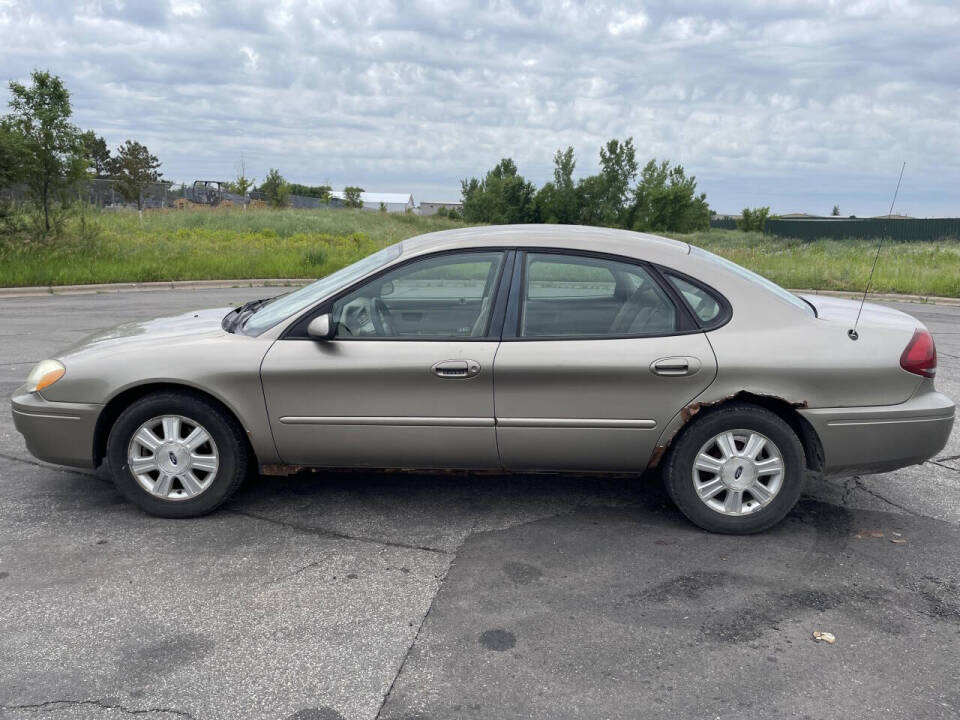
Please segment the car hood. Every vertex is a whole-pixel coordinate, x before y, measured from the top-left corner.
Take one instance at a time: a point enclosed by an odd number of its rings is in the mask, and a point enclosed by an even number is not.
[[[851,329],[856,321],[861,301],[827,296],[802,293],[801,297],[811,303],[817,309],[817,314],[820,319],[848,325]],[[859,326],[899,328],[911,331],[922,324],[919,320],[908,314],[892,308],[871,303],[865,303],[860,317]]]
[[[183,343],[200,341],[227,335],[221,324],[223,317],[234,308],[222,307],[195,311],[143,321],[127,323],[91,335],[56,355],[61,359],[99,354],[111,354],[123,349],[143,349],[149,346],[162,346],[166,348]]]

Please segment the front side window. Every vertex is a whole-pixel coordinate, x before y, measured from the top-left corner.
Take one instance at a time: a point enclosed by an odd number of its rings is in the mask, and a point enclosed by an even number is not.
[[[301,312],[325,297],[332,295],[342,288],[348,287],[351,283],[374,271],[400,256],[400,244],[395,244],[364,258],[325,277],[299,289],[281,296],[265,304],[250,317],[244,326],[244,333],[252,335],[258,335],[271,327],[295,314]]]
[[[668,334],[677,330],[677,309],[665,292],[643,267],[628,263],[596,258],[545,253],[531,253],[526,256],[520,323],[520,337],[605,337]]]
[[[428,338],[433,339],[487,336],[491,311],[504,256],[500,251],[463,253],[425,258],[395,269],[363,285],[334,303],[332,313],[337,338]]]

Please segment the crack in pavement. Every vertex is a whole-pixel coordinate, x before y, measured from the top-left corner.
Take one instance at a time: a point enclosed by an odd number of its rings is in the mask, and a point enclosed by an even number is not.
[[[854,476],[853,479],[857,488],[878,499],[912,516],[919,517],[927,517],[922,514],[908,508],[892,501],[886,498],[877,492],[867,488],[859,476]]]
[[[243,516],[275,524],[301,532],[327,538],[350,540],[380,545],[434,553],[444,555],[453,555],[450,551],[432,547],[405,543],[367,536],[353,535],[320,527],[311,526],[278,519],[246,511],[239,510],[234,507],[224,507],[223,512],[231,512]],[[300,570],[308,569],[309,565]],[[298,570],[292,574],[297,574]]]
[[[435,592],[426,611],[423,616],[411,641],[406,650],[389,687],[386,692],[373,720],[379,720],[409,658],[411,652],[419,638],[425,624],[435,605],[436,601],[453,566],[461,549],[467,540],[474,535],[479,518],[475,518],[470,529],[463,537],[451,555],[450,561],[447,565],[446,569],[440,578]]]
[[[143,715],[155,713],[166,714],[196,720],[196,717],[184,711],[172,708],[151,708],[143,709],[129,708],[118,703],[112,703],[103,699],[84,700],[58,699],[39,703],[18,705],[0,705],[0,710],[35,710],[39,712],[49,712],[56,709],[57,705],[76,706],[92,706],[107,710],[118,710],[129,715]]]
[[[636,507],[635,503],[621,506],[614,505],[592,506],[577,506],[565,511],[540,516],[480,531],[476,530],[480,519],[475,519],[469,530],[464,534],[456,548],[452,551],[429,547],[384,540],[367,536],[356,536],[313,526],[305,526],[227,507],[223,508],[223,511],[270,522],[311,534],[338,539],[347,539],[394,547],[425,551],[455,557],[464,543],[478,532],[497,532],[524,525],[571,515],[587,507],[599,507],[611,509],[619,507]],[[268,586],[298,575],[312,568],[320,566],[323,562],[318,559],[264,583]]]
[[[851,495],[856,486],[856,477],[844,478],[844,488],[840,502],[840,506],[846,508]]]
[[[941,468],[949,470],[955,472],[960,472],[960,469],[955,468],[944,464],[935,460],[928,460],[927,463],[935,465]]]
[[[0,459],[31,465],[42,468],[68,474],[79,474],[95,478],[104,482],[108,482],[97,473],[95,471],[85,470],[81,468],[74,468],[62,467],[45,463],[40,461],[20,457],[4,453],[0,453]]]

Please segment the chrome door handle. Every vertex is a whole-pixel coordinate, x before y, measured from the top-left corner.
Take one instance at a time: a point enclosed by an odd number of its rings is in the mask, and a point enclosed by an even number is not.
[[[433,374],[441,378],[452,379],[461,378],[459,379],[471,378],[479,374],[481,367],[477,361],[471,360],[448,360],[439,362],[433,365],[431,369]]]
[[[701,364],[698,358],[683,356],[658,359],[651,363],[650,370],[655,374],[663,376],[687,376],[692,375],[699,371]]]

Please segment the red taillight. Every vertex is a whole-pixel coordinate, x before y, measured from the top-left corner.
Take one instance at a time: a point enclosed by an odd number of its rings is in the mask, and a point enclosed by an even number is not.
[[[937,359],[935,344],[930,332],[925,329],[917,328],[911,340],[901,355],[900,364],[904,370],[925,377],[932,378],[936,375]]]

